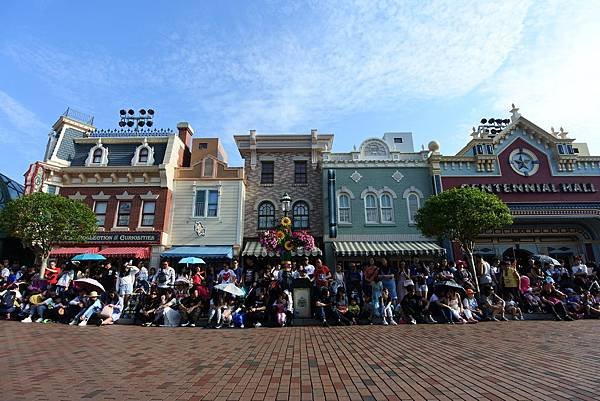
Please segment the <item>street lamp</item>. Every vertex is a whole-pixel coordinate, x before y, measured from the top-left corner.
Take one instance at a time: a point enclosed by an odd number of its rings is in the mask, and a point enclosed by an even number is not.
[[[291,204],[292,200],[288,193],[284,193],[281,199],[280,199],[282,211],[286,217],[291,208]]]

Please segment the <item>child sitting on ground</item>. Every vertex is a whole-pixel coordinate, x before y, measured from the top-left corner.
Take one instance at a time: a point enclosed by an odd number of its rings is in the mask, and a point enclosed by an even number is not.
[[[530,313],[535,312],[542,312],[541,300],[539,296],[533,292],[533,290],[530,286],[523,295],[524,300],[526,308]]]
[[[514,299],[514,297],[512,293],[507,294],[507,299],[505,308],[505,312],[512,316],[513,320],[524,320],[524,316],[520,308],[517,303]]]
[[[357,298],[352,298],[349,305],[348,306],[347,316],[351,323],[351,324],[356,325],[361,311],[360,307],[357,302]]]

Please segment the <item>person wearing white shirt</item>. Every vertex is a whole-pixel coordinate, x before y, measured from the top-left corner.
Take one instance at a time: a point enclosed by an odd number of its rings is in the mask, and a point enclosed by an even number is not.
[[[304,270],[305,270],[307,275],[312,279],[314,274],[315,269],[314,265],[310,264],[309,261],[308,257],[305,257],[303,260]]]
[[[587,275],[588,274],[588,270],[587,266],[583,263],[581,257],[577,256],[575,259],[575,263],[572,267],[572,272],[574,276],[579,274],[583,275]]]
[[[156,284],[159,289],[166,289],[173,286],[175,281],[175,270],[168,265],[170,264],[166,261],[162,263],[161,268],[157,272],[153,278],[152,282]]]

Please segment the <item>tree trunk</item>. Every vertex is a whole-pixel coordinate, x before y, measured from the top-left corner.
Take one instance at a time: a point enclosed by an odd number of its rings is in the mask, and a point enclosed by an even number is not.
[[[45,275],[45,271],[48,263],[49,257],[48,255],[41,254],[37,254],[39,255],[36,255],[36,260],[39,261],[40,265],[40,279],[44,279]]]
[[[479,284],[478,280],[479,277],[478,277],[475,265],[473,253],[473,244],[471,243],[465,243],[464,246],[468,256],[468,262],[471,268],[471,272],[474,276],[474,282],[478,295],[480,292]]]

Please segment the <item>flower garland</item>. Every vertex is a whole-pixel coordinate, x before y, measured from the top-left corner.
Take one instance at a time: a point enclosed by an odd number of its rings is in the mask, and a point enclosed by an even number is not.
[[[281,255],[283,259],[289,258],[292,252],[296,251],[302,247],[306,253],[311,252],[315,247],[315,242],[314,237],[304,230],[296,231],[292,231],[291,226],[292,222],[289,217],[283,217],[280,221],[279,225],[272,229],[266,230],[259,235],[259,243],[270,253],[277,253]]]

